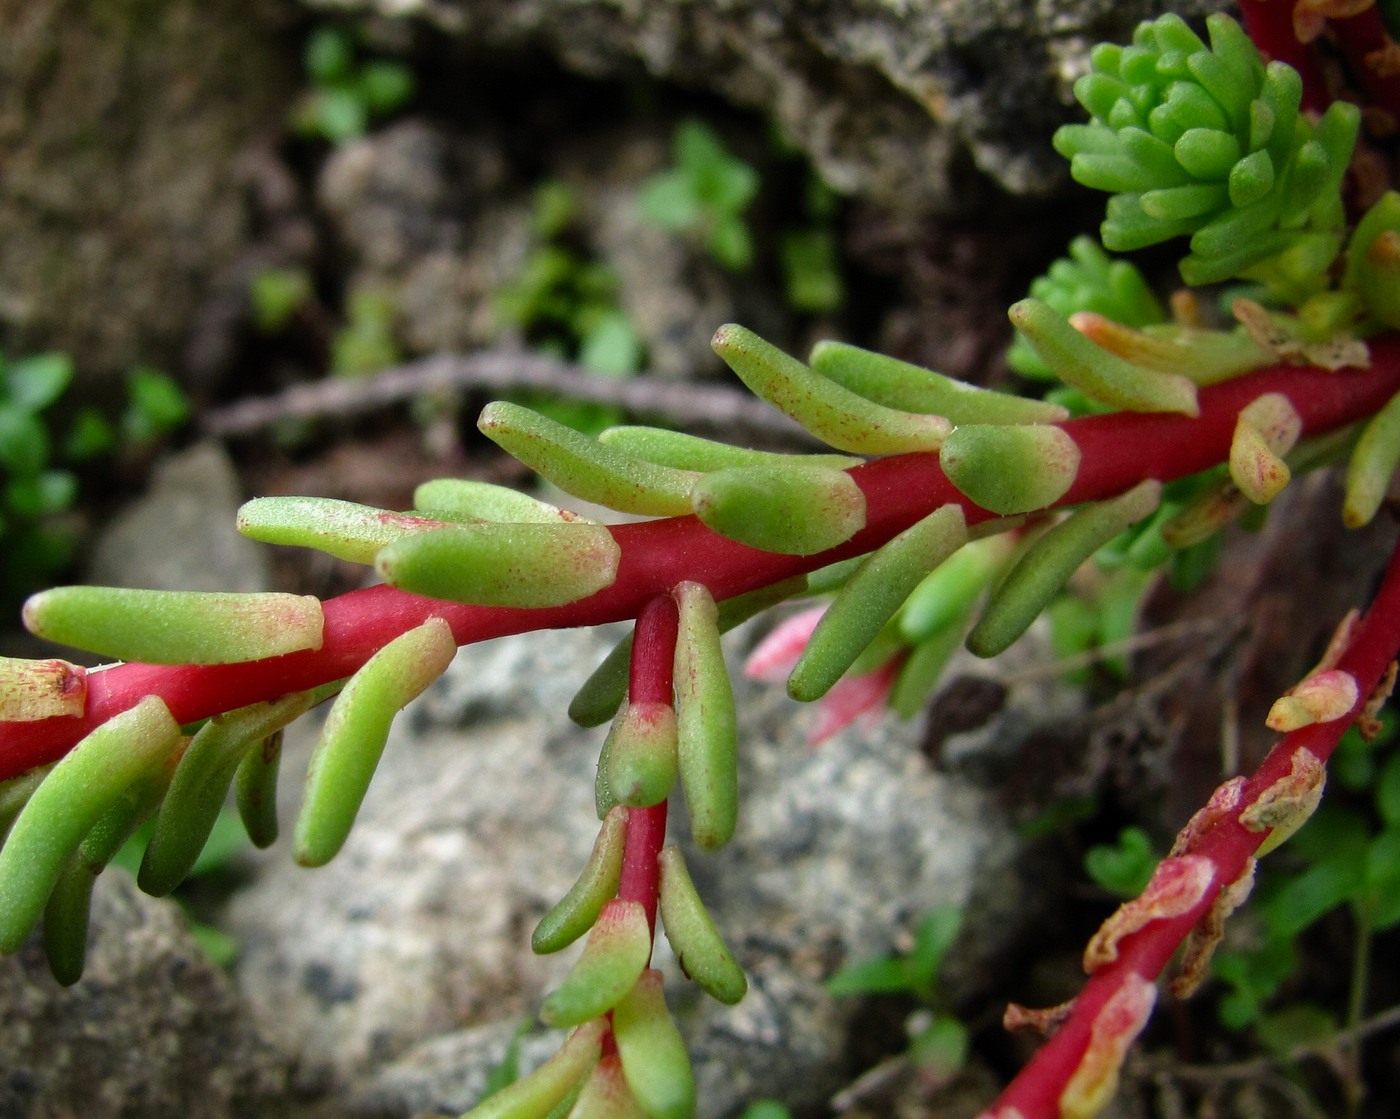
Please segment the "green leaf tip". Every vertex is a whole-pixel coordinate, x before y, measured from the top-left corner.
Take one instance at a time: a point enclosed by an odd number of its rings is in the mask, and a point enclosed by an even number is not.
[[[1013,305],[1007,313],[1012,322],[1058,378],[1090,398],[1115,408],[1141,412],[1176,412],[1191,416],[1199,415],[1196,385],[1186,377],[1132,364],[1098,346],[1073,327],[1063,314],[1041,300],[1029,297]]]
[[[622,552],[610,531],[602,525],[580,520],[572,522],[538,523],[483,523],[457,525],[397,540],[380,551],[375,562],[376,571],[392,586],[430,597],[485,606],[540,608],[571,604],[613,584]]]
[[[667,844],[660,853],[660,913],[667,937],[686,975],[710,995],[726,1005],[736,1005],[747,992],[747,978],[722,938],[692,881],[681,850],[673,844]]]
[[[1385,193],[1365,213],[1355,227],[1347,251],[1346,283],[1359,293],[1369,314],[1380,323],[1393,328],[1400,327],[1400,194],[1392,190]]]
[[[745,328],[732,324],[720,327],[712,339],[712,348],[754,393],[797,421],[809,432],[837,450],[861,454],[882,454],[936,450],[952,426],[945,418],[894,409],[873,402],[823,376]]]
[[[654,968],[645,969],[634,987],[612,1010],[614,1037],[627,1085],[647,1119],[689,1119],[695,1113],[696,1093],[693,1073],[685,1045],[665,1002],[662,973]]]
[[[997,656],[1023,635],[1085,559],[1130,525],[1153,512],[1160,501],[1161,483],[1150,478],[1115,498],[1081,507],[1034,541],[1026,549],[993,592],[985,610],[967,637],[966,647],[978,657]]]
[[[737,822],[738,793],[737,768],[737,720],[733,691],[721,648],[717,606],[707,587],[695,582],[683,582],[672,591],[679,610],[679,627],[674,663],[674,683],[677,705],[678,762],[693,835],[698,845],[706,850],[721,847],[731,839]]]
[[[800,701],[813,701],[826,693],[869,646],[925,577],[969,540],[962,508],[951,504],[942,507],[889,541],[863,561],[820,619],[788,679],[788,693]]]
[[[1379,510],[1400,462],[1400,394],[1397,394],[1365,425],[1349,459],[1343,508],[1343,520],[1347,527],[1355,528],[1369,523]]]
[[[566,1101],[600,1060],[603,1042],[609,1028],[605,1019],[599,1018],[578,1026],[556,1053],[532,1073],[490,1095],[465,1114],[461,1119],[546,1119],[554,1109]]]
[[[948,479],[967,497],[982,508],[1003,516],[1031,512],[1048,507],[1066,494],[1076,478],[1081,458],[1079,447],[1065,430],[1051,425],[974,425],[956,428],[940,452],[940,464]]]
[[[87,671],[84,667],[59,659],[34,660],[18,658],[0,657],[0,721],[29,722],[55,717],[75,717],[84,714],[87,694]]]
[[[799,465],[824,467],[841,470],[861,464],[864,460],[854,456],[831,454],[790,454],[749,449],[672,430],[635,425],[620,425],[605,430],[598,435],[600,442],[657,465],[702,473],[734,467]]]
[[[322,647],[323,619],[320,602],[315,597],[278,593],[191,592],[89,586],[65,586],[43,591],[28,598],[23,608],[24,624],[36,635],[116,659],[155,664],[217,664],[245,662]]]
[[[259,542],[311,548],[350,562],[369,564],[383,547],[402,537],[443,527],[445,521],[412,513],[399,513],[338,499],[296,496],[254,498],[239,509],[236,525],[240,533]]]
[[[622,512],[651,516],[671,516],[690,513],[689,492],[699,475],[695,472],[656,465],[610,447],[520,405],[498,401],[485,406],[477,422],[480,431],[521,462],[572,495]]]
[[[603,906],[582,953],[562,982],[544,1001],[540,1016],[549,1026],[563,1027],[579,1025],[611,1010],[633,987],[647,964],[651,949],[651,934],[645,910],[639,902],[614,898]]]
[[[70,857],[112,806],[120,801],[129,787],[170,767],[184,742],[181,729],[162,700],[151,695],[93,730],[55,765],[28,800],[11,827],[0,852],[0,954],[16,951],[38,920]]]
[[[628,811],[619,805],[610,811],[604,819],[590,856],[578,879],[566,894],[538,923],[531,939],[532,950],[538,954],[548,954],[566,947],[591,928],[606,902],[615,895],[620,879]]]
[[[818,467],[787,465],[738,467],[707,473],[697,482],[691,496],[695,513],[701,521],[720,535],[757,549],[791,555],[811,555],[840,545],[864,527],[866,507],[864,495],[852,477],[844,471]]]
[[[440,618],[433,618],[395,638],[373,655],[349,680],[329,712],[309,766],[303,801],[295,826],[294,857],[304,866],[321,866],[330,860],[344,844],[385,746],[393,716],[446,670],[457,650],[450,626]]]
[[[416,510],[457,520],[480,520],[502,522],[558,523],[584,520],[580,516],[529,496],[511,488],[470,479],[440,478],[420,484],[414,491],[414,505]]]
[[[826,340],[817,343],[809,357],[811,368],[828,379],[877,404],[902,411],[941,416],[953,424],[980,423],[1052,423],[1069,418],[1069,412],[1059,405],[977,387],[910,363],[844,343]]]

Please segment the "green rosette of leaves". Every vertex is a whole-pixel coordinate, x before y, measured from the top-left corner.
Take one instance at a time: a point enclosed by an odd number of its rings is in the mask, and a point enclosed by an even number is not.
[[[1091,71],[1075,83],[1075,96],[1093,118],[1089,124],[1063,126],[1055,135],[1055,148],[1071,160],[1071,174],[1082,184],[1111,193],[1101,239],[1110,252],[1128,252],[1181,236],[1190,237],[1190,252],[1180,264],[1182,278],[1192,286],[1241,277],[1260,281],[1281,298],[1298,303],[1326,285],[1328,269],[1342,247],[1345,225],[1339,190],[1359,125],[1359,109],[1335,102],[1315,123],[1300,112],[1303,85],[1296,71],[1280,63],[1265,64],[1244,31],[1232,19],[1218,14],[1207,20],[1208,45],[1178,16],[1166,15],[1140,25],[1130,46],[1100,45],[1091,53]]]

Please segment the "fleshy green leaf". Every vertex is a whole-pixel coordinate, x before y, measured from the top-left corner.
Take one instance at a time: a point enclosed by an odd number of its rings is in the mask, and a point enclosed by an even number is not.
[[[743,327],[732,324],[721,327],[712,338],[712,347],[750,390],[797,421],[804,428],[836,449],[859,454],[878,454],[935,450],[952,427],[945,418],[887,408],[868,400],[830,380]]]
[[[622,551],[607,527],[583,520],[548,524],[486,522],[453,526],[428,533],[403,537],[381,550],[374,565],[384,581],[408,591],[430,597],[478,605],[534,608],[572,604],[614,583]]]
[[[633,988],[647,964],[651,949],[651,935],[645,911],[639,902],[614,899],[604,904],[582,953],[562,982],[545,1000],[541,1009],[541,1017],[548,1025],[565,1027],[579,1025],[608,1012]]]
[[[321,647],[323,626],[321,604],[315,597],[279,593],[188,592],[88,586],[68,586],[49,589],[30,597],[23,606],[24,624],[36,635],[113,658],[155,664],[219,664],[251,661]]]
[[[667,844],[660,853],[660,913],[667,937],[686,975],[714,998],[728,1005],[737,1004],[747,991],[747,981],[743,971],[724,942],[691,879],[681,850],[673,844]]]
[[[849,539],[865,525],[865,497],[853,478],[843,470],[795,465],[739,467],[710,472],[698,480],[690,497],[697,517],[718,534],[755,548],[784,554],[809,555],[833,548]]]
[[[620,878],[628,811],[619,805],[606,815],[589,858],[579,877],[567,893],[538,923],[531,939],[532,949],[539,954],[548,954],[566,947],[591,928],[606,902],[615,895]]]
[[[1048,425],[1000,425],[968,424],[954,430],[940,452],[940,464],[949,480],[965,495],[982,508],[1004,516],[1030,512],[1050,506],[1069,490],[1078,472],[1081,452],[1071,436],[1059,427]]]
[[[319,866],[329,861],[344,844],[383,751],[394,715],[445,671],[457,649],[450,627],[440,618],[433,618],[389,642],[369,659],[346,684],[327,717],[311,760],[294,838],[294,855],[304,866]]]

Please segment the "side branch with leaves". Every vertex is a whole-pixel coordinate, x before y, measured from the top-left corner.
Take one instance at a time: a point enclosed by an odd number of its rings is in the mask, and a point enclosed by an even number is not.
[[[1319,100],[1310,75],[1263,59],[1237,23],[1213,16],[1205,39],[1170,15],[1142,25],[1130,47],[1100,46],[1075,91],[1092,119],[1056,136],[1078,180],[1111,193],[1102,241],[1114,253],[1186,237],[1181,277],[1190,286],[1232,283],[1231,320],[1214,324],[1189,292],[1162,303],[1135,266],[1082,238],[1012,310],[1015,368],[1050,383],[1042,401],[988,392],[847,344],[821,342],[803,363],[739,326],[720,327],[712,345],[746,386],[832,449],[824,454],[779,456],[653,428],[615,427],[594,440],[513,403],[488,405],[478,426],[501,447],[573,496],[650,520],[611,527],[502,488],[450,478],[424,484],[407,512],[315,498],[258,498],[240,510],[239,529],[257,541],[314,548],[373,568],[385,583],[333,599],[57,587],[30,598],[23,619],[36,634],[124,662],[89,671],[61,660],[4,662],[0,675],[0,951],[15,951],[40,923],[53,972],[66,983],[81,976],[90,885],[137,825],[156,817],[138,882],[165,894],[190,870],[231,787],[253,841],[273,843],[280,729],[314,705],[331,701],[294,829],[294,857],[310,866],[332,859],[348,836],[397,711],[432,683],[460,646],[520,631],[636,620],[635,631],[583,686],[569,713],[587,727],[611,722],[597,773],[598,839],[577,883],[535,929],[534,948],[547,953],[586,937],[582,955],[540,1011],[545,1022],[574,1031],[554,1059],[468,1114],[516,1119],[634,1115],[683,1119],[696,1111],[693,1075],[650,958],[659,924],[692,980],[726,1004],[742,998],[747,984],[667,836],[670,799],[682,789],[691,835],[703,851],[725,845],[738,821],[736,718],[720,634],[768,607],[801,595],[835,596],[792,645],[790,694],[818,701],[864,674],[903,712],[921,707],[956,642],[993,657],[1020,638],[1090,556],[1151,572],[1185,564],[1246,508],[1265,508],[1297,472],[1347,460],[1344,524],[1365,525],[1382,510],[1400,455],[1400,194],[1382,193],[1362,215],[1348,215],[1344,190],[1362,114],[1348,102]],[[1184,942],[1179,994],[1198,983],[1227,914],[1248,894],[1254,857],[1285,839],[1317,805],[1327,758],[1346,727],[1373,723],[1400,646],[1400,557],[1361,622],[1343,626],[1322,665],[1274,706],[1269,725],[1285,735],[1253,778],[1232,777],[1186,826],[1144,893],[1108,920],[1085,952],[1086,990],[1064,1008],[1008,1013],[1053,1035],[987,1115],[991,1119],[1085,1119],[1111,1098],[1124,1054],[1152,1012],[1156,978]]]

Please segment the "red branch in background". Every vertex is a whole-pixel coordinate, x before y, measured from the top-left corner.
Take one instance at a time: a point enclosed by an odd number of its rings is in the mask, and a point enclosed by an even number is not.
[[[1320,114],[1338,93],[1324,76],[1327,68],[1321,49],[1324,42],[1345,64],[1347,78],[1364,100],[1367,110],[1378,110],[1390,117],[1385,127],[1392,132],[1400,123],[1400,49],[1388,33],[1376,3],[1364,0],[1240,0],[1241,15],[1249,37],[1267,59],[1284,62],[1296,69],[1303,79],[1303,109]]]
[[[205,666],[124,664],[89,673],[86,709],[81,716],[0,725],[0,781],[61,757],[88,732],[151,694],[160,696],[181,724],[348,677],[388,641],[436,616],[449,622],[459,646],[530,630],[585,626],[637,618],[648,602],[688,579],[705,584],[718,601],[872,550],[943,504],[958,503],[970,525],[993,517],[959,492],[942,472],[935,453],[894,455],[851,470],[867,502],[866,526],[844,545],[810,557],[763,552],[716,535],[691,515],[612,528],[623,554],[615,584],[568,606],[538,609],[485,607],[448,603],[377,585],[326,601],[323,648],[250,663]],[[1200,390],[1200,416],[1119,412],[1066,421],[1062,426],[1078,444],[1083,457],[1075,482],[1058,506],[1113,497],[1149,477],[1167,482],[1225,462],[1240,409],[1265,393],[1283,393],[1293,402],[1306,435],[1317,435],[1371,416],[1400,389],[1400,335],[1370,339],[1371,365],[1332,372],[1307,366],[1276,365]]]
[[[1268,814],[1269,807],[1288,807],[1280,791],[1305,807],[1317,785],[1304,775],[1320,771],[1341,737],[1363,711],[1400,650],[1400,548],[1396,546],[1378,594],[1333,667],[1355,678],[1359,696],[1345,716],[1288,733],[1277,743],[1252,777],[1225,785],[1184,831],[1140,899],[1122,907],[1104,927],[1113,937],[1108,961],[1102,932],[1086,953],[1086,966],[1093,973],[1056,1030],[981,1119],[1056,1119],[1076,1113],[1067,1094],[1111,1087],[1123,1052],[1145,1023],[1146,1013],[1125,1012],[1151,1009],[1151,987],[1183,942],[1212,918],[1217,899],[1235,883],[1249,884],[1252,858],[1273,827],[1297,822]],[[1242,899],[1237,896],[1224,899],[1227,910]]]

